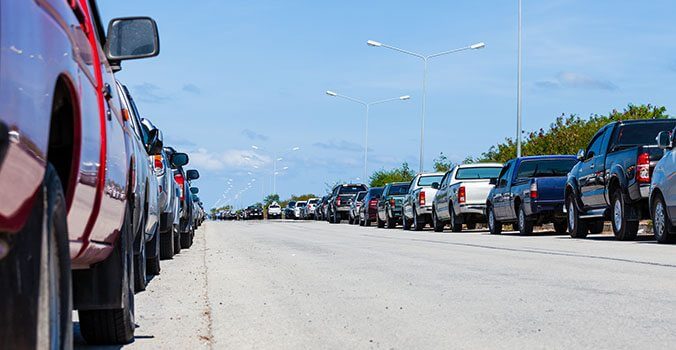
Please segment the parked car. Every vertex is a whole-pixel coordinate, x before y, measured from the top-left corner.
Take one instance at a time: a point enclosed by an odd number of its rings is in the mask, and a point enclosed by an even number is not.
[[[340,221],[348,218],[349,212],[349,200],[353,198],[358,192],[368,190],[367,186],[363,184],[342,184],[334,186],[332,190],[332,194],[327,204],[327,218],[330,223],[340,223]]]
[[[355,198],[351,199],[350,201],[349,218],[348,223],[356,225],[359,221],[359,211],[363,203],[363,200],[366,195],[367,191],[361,191],[356,194]]]
[[[382,196],[378,199],[377,206],[377,226],[380,228],[387,226],[387,228],[395,228],[397,224],[401,222],[402,216],[402,207],[404,198],[408,192],[410,183],[406,182],[399,182],[397,183],[388,183],[384,188]]]
[[[566,191],[566,209],[568,217],[568,230],[571,237],[576,238],[586,237],[588,233],[601,233],[604,220],[610,220],[614,235],[619,240],[633,240],[637,236],[640,219],[647,219],[651,216],[648,204],[651,178],[655,166],[665,153],[657,147],[656,137],[660,132],[672,130],[676,124],[675,119],[650,119],[641,120],[617,121],[602,127],[591,140],[587,148],[578,152],[578,162],[568,175]]]
[[[294,219],[295,217],[295,213],[296,201],[289,201],[287,204],[287,205],[284,210],[284,218],[287,219]]]
[[[303,218],[307,220],[311,220],[315,218],[317,209],[320,199],[318,198],[310,198],[307,202],[307,204],[305,210],[305,214]]]
[[[133,244],[134,240],[131,173],[133,164],[131,145],[113,74],[123,60],[155,56],[159,53],[156,25],[148,18],[114,19],[108,27],[107,38],[94,1],[76,0],[68,1],[45,0],[39,1],[1,1],[0,6],[2,75],[0,79],[0,233],[0,345],[1,349],[68,348],[72,346],[72,308],[79,310],[80,333],[87,342],[124,344],[134,338]]]
[[[516,223],[520,234],[525,235],[531,234],[535,226],[547,223],[553,223],[556,233],[565,233],[567,229],[567,220],[563,211],[565,186],[568,173],[577,162],[576,156],[567,156],[556,155],[552,156],[535,156],[516,158],[507,162],[496,179],[491,179],[491,183],[495,186],[490,192],[486,204],[487,218],[489,229],[492,234],[500,234],[503,223]]]
[[[280,206],[277,202],[272,202],[268,207],[268,214],[267,216],[269,220],[274,219],[281,219],[282,214],[282,210]]]
[[[314,219],[319,221],[320,220],[325,220],[324,217],[324,211],[326,207],[328,199],[328,195],[324,195],[319,201],[316,206]]]
[[[143,125],[136,105],[127,88],[120,83],[116,81],[116,85],[121,99],[122,107],[129,117],[127,124],[131,130],[129,137],[134,155],[133,159],[135,163],[132,182],[135,186],[133,192],[134,208],[139,209],[134,211],[133,222],[135,232],[137,232],[134,244],[134,265],[135,291],[143,291],[146,287],[147,275],[156,275],[160,273],[160,248],[158,190],[159,186],[154,167],[151,157],[162,154],[163,144],[161,132],[153,126]]]
[[[244,216],[245,214],[245,220],[262,220],[263,218],[263,208],[259,205],[251,205],[245,209]]]
[[[410,183],[408,193],[405,197],[403,203],[402,225],[404,230],[408,230],[412,228],[417,231],[422,230],[425,225],[432,222],[432,203],[444,173],[422,173],[415,176]]]
[[[177,153],[170,154],[165,146],[161,155],[154,157],[155,172],[158,178],[159,188],[159,196],[158,200],[160,211],[160,248],[161,258],[165,259],[169,259],[180,252],[181,248],[179,227],[180,205],[180,193],[179,186],[175,179],[172,168],[185,166],[189,161],[188,154],[175,152]]]
[[[460,232],[464,223],[468,229],[475,229],[476,223],[485,221],[485,214],[486,200],[490,191],[494,187],[490,183],[490,179],[497,178],[503,166],[497,163],[458,164],[448,171],[443,178],[433,201],[432,220],[435,232],[441,232],[446,224],[450,224],[452,232]]]
[[[669,133],[665,131],[659,132],[657,139],[659,148],[663,149],[665,153],[661,160],[656,164],[652,176],[650,191],[650,196],[651,212],[653,223],[653,231],[658,242],[663,243],[671,243],[676,241],[676,151],[673,149],[676,144],[676,128]]]
[[[371,222],[377,221],[378,215],[378,208],[377,204],[379,199],[382,195],[384,187],[372,187],[365,192],[367,192],[365,196],[362,200],[364,204],[360,207],[359,214],[359,222],[360,226],[370,226]]]
[[[294,210],[294,219],[298,220],[299,219],[303,219],[304,217],[304,211],[307,204],[307,201],[297,201]]]

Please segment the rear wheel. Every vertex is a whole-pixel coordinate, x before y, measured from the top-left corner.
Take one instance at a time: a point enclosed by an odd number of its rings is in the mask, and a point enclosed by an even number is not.
[[[519,206],[518,224],[519,234],[523,236],[530,235],[532,234],[533,230],[533,223],[526,215],[525,210],[523,206]]]
[[[150,275],[160,275],[160,234],[157,229],[156,229],[152,239],[150,242],[146,243],[146,249],[151,255],[147,259],[147,264],[146,262],[147,269],[146,273]]]
[[[653,201],[653,205],[652,206],[653,210],[652,214],[654,235],[656,239],[659,243],[672,243],[676,240],[676,236],[667,213],[667,207],[661,195],[658,193]]]
[[[147,269],[146,262],[147,264],[147,256],[145,240],[145,231],[146,219],[144,214],[142,220],[140,224],[139,231],[137,233],[135,245],[139,247],[137,252],[134,253],[134,291],[136,292],[145,291],[147,283],[146,277]]]
[[[497,220],[495,216],[494,209],[492,206],[488,206],[488,216],[487,220],[488,222],[488,226],[490,234],[501,234],[503,227],[502,223]]]
[[[626,219],[624,195],[620,189],[616,189],[613,194],[612,199],[611,215],[612,221],[613,232],[617,240],[626,241],[635,239],[638,233],[639,221],[630,221]]]
[[[389,214],[386,214],[386,224],[388,229],[391,229],[396,228],[397,223],[397,219],[395,218],[390,217]]]
[[[589,222],[587,224],[588,230],[590,234],[599,234],[603,232],[604,228],[604,221],[600,220],[599,221],[595,221]]]
[[[380,218],[380,214],[378,212],[377,216],[376,221],[377,219],[377,227],[380,228],[384,228],[386,223],[386,222],[381,220]]]
[[[433,207],[432,218],[433,216],[433,228],[435,232],[443,232],[444,228],[444,223],[438,219],[438,217],[436,213],[436,211]]]
[[[160,242],[160,259],[172,259],[175,253],[175,249],[174,244],[175,242],[173,229],[170,228],[167,232],[161,233]]]
[[[585,238],[587,235],[587,227],[586,223],[579,218],[579,212],[576,204],[575,203],[575,197],[571,194],[569,194],[566,203],[567,201],[568,228],[568,232],[571,238]]]
[[[565,234],[567,231],[567,221],[563,220],[559,221],[557,221],[553,223],[554,228],[556,233],[561,234]]]
[[[403,230],[410,230],[412,224],[410,220],[409,221],[404,213],[402,216],[402,222]]]
[[[131,342],[134,338],[134,331],[136,326],[134,320],[134,251],[134,242],[131,215],[132,211],[128,208],[125,217],[119,241],[113,254],[109,259],[114,258],[118,259],[123,270],[123,279],[122,304],[120,308],[91,310],[79,310],[80,331],[83,337],[90,344],[123,344]]]
[[[171,227],[173,240],[175,242],[173,243],[174,249],[174,255],[179,254],[181,250],[181,247],[180,234],[176,225],[172,225]]]
[[[462,230],[462,225],[459,221],[459,217],[455,215],[455,213],[453,208],[451,205],[450,214],[450,219],[451,217],[450,224],[452,232],[461,232]]]

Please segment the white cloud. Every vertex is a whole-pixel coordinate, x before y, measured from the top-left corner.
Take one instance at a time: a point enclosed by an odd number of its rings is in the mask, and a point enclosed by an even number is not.
[[[248,150],[231,149],[220,153],[208,151],[206,148],[200,148],[195,151],[189,152],[190,160],[190,165],[199,169],[212,170],[235,169],[240,170],[244,168],[252,168],[265,166],[271,162],[270,157],[257,154],[252,151]]]

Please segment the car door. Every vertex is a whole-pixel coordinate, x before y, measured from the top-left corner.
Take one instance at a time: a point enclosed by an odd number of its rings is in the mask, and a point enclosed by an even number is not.
[[[453,176],[455,172],[456,166],[454,168],[448,171],[444,177],[441,184],[436,196],[436,209],[437,217],[443,220],[449,220],[449,207],[448,207],[450,196],[450,181]]]
[[[507,195],[508,188],[507,184],[508,184],[507,178],[511,177],[514,160],[510,160],[510,161],[506,163],[500,173],[495,186],[495,194],[493,198],[494,213],[497,220],[504,220],[507,214],[505,209],[509,202],[509,198]]]
[[[413,211],[412,209],[415,204],[414,194],[415,190],[415,186],[414,185],[419,177],[415,177],[411,181],[409,185],[409,189],[407,194],[404,199],[403,204],[403,215],[407,217],[412,217],[413,215]]]
[[[387,184],[385,187],[381,196],[378,200],[377,210],[378,216],[381,220],[385,220],[385,216],[384,216],[386,208],[388,194],[389,192],[390,184]]]
[[[664,189],[665,199],[672,225],[676,225],[676,148],[673,148],[664,155],[665,161],[665,169],[669,175],[665,178]],[[672,145],[676,143],[676,132],[672,132]]]
[[[598,176],[597,166],[602,167],[599,162],[603,156],[601,153],[604,132],[607,128],[603,128],[595,135],[585,151],[585,156],[580,165],[578,171],[578,183],[580,194],[580,198],[583,204],[586,209],[593,208],[596,204],[597,201],[594,197],[598,194],[599,188],[603,189],[601,180],[600,182]]]

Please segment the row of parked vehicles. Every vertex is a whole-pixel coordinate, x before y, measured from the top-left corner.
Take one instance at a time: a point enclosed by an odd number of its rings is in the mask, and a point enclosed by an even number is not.
[[[116,77],[123,61],[152,57],[159,54],[160,47],[156,23],[149,17],[116,18],[103,27],[95,0],[50,0],[28,1],[9,0],[0,2],[0,145],[0,325],[0,349],[60,349],[73,347],[72,309],[78,311],[81,336],[88,342],[95,344],[121,344],[133,341],[135,328],[134,295],[145,289],[149,275],[160,274],[160,259],[168,259],[192,245],[195,230],[205,219],[204,211],[193,182],[199,178],[198,170],[187,170],[188,156],[163,143],[162,132],[141,115],[130,92]]]
[[[546,155],[515,158],[504,164],[492,163],[463,164],[455,166],[447,172],[418,174],[409,182],[390,183],[382,187],[367,188],[365,184],[343,184],[335,186],[329,194],[319,199],[310,211],[304,202],[294,203],[295,212],[293,217],[308,218],[338,223],[345,219],[351,224],[392,228],[401,225],[404,230],[421,230],[428,224],[438,233],[448,227],[454,232],[476,228],[477,224],[485,224],[492,235],[501,233],[505,225],[510,225],[522,235],[529,235],[537,225],[552,224],[556,232],[578,238],[603,232],[606,220],[610,222],[615,237],[619,240],[634,240],[639,233],[639,220],[651,219],[655,238],[661,243],[676,241],[676,154],[675,150],[676,120],[672,119],[618,121],[608,124],[599,130],[585,149],[579,151],[577,155]]]

